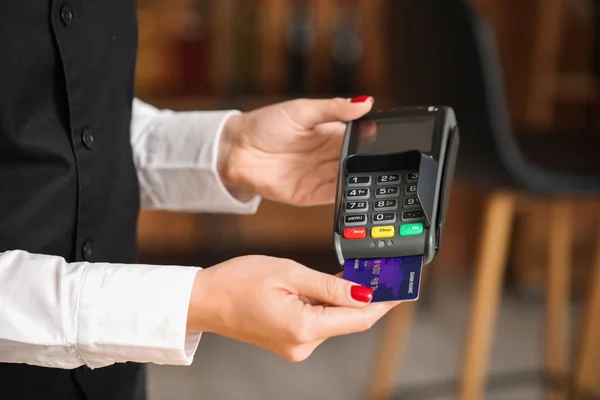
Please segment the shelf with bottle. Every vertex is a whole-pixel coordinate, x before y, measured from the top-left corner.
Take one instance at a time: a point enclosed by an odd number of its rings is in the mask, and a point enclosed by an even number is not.
[[[358,92],[370,92],[377,96],[385,87],[384,57],[379,49],[385,34],[380,18],[388,0],[225,0],[213,1],[191,0],[140,0],[139,11],[140,38],[137,86],[140,93],[184,96],[208,95],[217,96],[276,95],[284,96],[327,95],[348,95]]]

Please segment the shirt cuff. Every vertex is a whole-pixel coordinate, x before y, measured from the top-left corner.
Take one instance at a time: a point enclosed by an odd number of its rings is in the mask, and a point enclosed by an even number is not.
[[[201,268],[173,266],[127,265],[96,263],[87,267],[84,275],[77,308],[76,341],[77,350],[90,368],[97,368],[107,366],[117,362],[131,362],[173,365],[191,365],[202,333],[187,334],[187,313],[192,289],[196,273]]]
[[[261,200],[259,196],[240,196],[251,200],[242,201],[235,197],[225,186],[218,172],[218,158],[220,141],[224,126],[229,116],[241,113],[235,109],[225,111],[199,111],[164,113],[148,126],[149,131],[145,137],[144,150],[138,171],[142,193],[142,205],[146,208],[150,208],[174,211],[249,214],[255,214]]]

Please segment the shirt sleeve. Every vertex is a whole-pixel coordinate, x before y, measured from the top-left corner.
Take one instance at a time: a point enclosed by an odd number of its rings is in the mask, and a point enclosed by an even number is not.
[[[240,113],[236,110],[175,112],[170,110],[160,110],[135,98],[133,104],[131,131],[131,140],[140,187],[142,208],[176,211],[243,214],[255,214],[261,199],[254,195],[242,194],[236,197],[225,187],[218,173],[217,164],[221,136],[224,124],[231,115]]]
[[[190,365],[202,334],[186,334],[188,307],[195,275],[200,268],[176,266],[125,265],[102,263],[68,263],[61,257],[41,255],[16,250],[0,253],[0,362],[19,363],[65,369],[71,369],[84,365],[94,369],[122,362],[132,362],[174,365]]]

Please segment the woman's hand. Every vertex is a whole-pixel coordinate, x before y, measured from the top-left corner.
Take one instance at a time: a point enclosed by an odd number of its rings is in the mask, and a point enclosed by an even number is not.
[[[307,358],[317,346],[330,337],[363,331],[368,329],[398,303],[383,303],[369,304],[372,297],[372,290],[337,277],[315,271],[290,260],[263,256],[245,256],[232,259],[197,273],[191,297],[188,319],[188,332],[211,332],[259,346],[292,361],[301,361]]]
[[[374,100],[367,96],[361,96],[351,100],[340,98],[321,100],[302,99],[289,101],[265,107],[243,114],[230,117],[224,128],[222,146],[226,150],[222,157],[220,172],[223,180],[227,186],[259,195],[266,199],[298,206],[308,206],[334,203],[339,160],[346,122],[359,118],[371,110]]]

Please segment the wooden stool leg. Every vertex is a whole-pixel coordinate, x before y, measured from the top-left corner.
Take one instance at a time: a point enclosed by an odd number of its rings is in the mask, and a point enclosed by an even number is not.
[[[508,193],[497,193],[492,195],[488,201],[484,222],[482,236],[476,267],[476,279],[474,285],[474,295],[466,339],[463,370],[461,379],[460,400],[481,400],[485,386],[485,377],[487,370],[487,365],[500,298],[503,278],[505,272],[516,202],[515,195]]]
[[[566,201],[560,200],[552,204],[550,216],[548,266],[546,300],[546,369],[550,378],[566,375],[569,371],[569,337],[568,333],[569,321],[571,258],[572,217],[570,203]],[[565,398],[566,390],[549,387],[547,394],[547,400],[561,400]]]
[[[600,233],[599,231],[595,249],[596,253],[594,262],[589,280],[588,290],[583,311],[581,315],[581,319],[579,337],[577,344],[575,374],[575,388],[581,395],[585,392],[593,389],[596,383],[599,374],[595,372],[595,356],[597,344],[600,339]]]
[[[390,312],[384,321],[385,325],[383,333],[380,338],[380,343],[371,374],[370,386],[367,399],[372,400],[382,400],[390,398],[393,385],[394,374],[400,362],[401,357],[407,341],[407,335],[412,325],[413,316],[415,311],[416,302],[408,302],[399,305]]]

